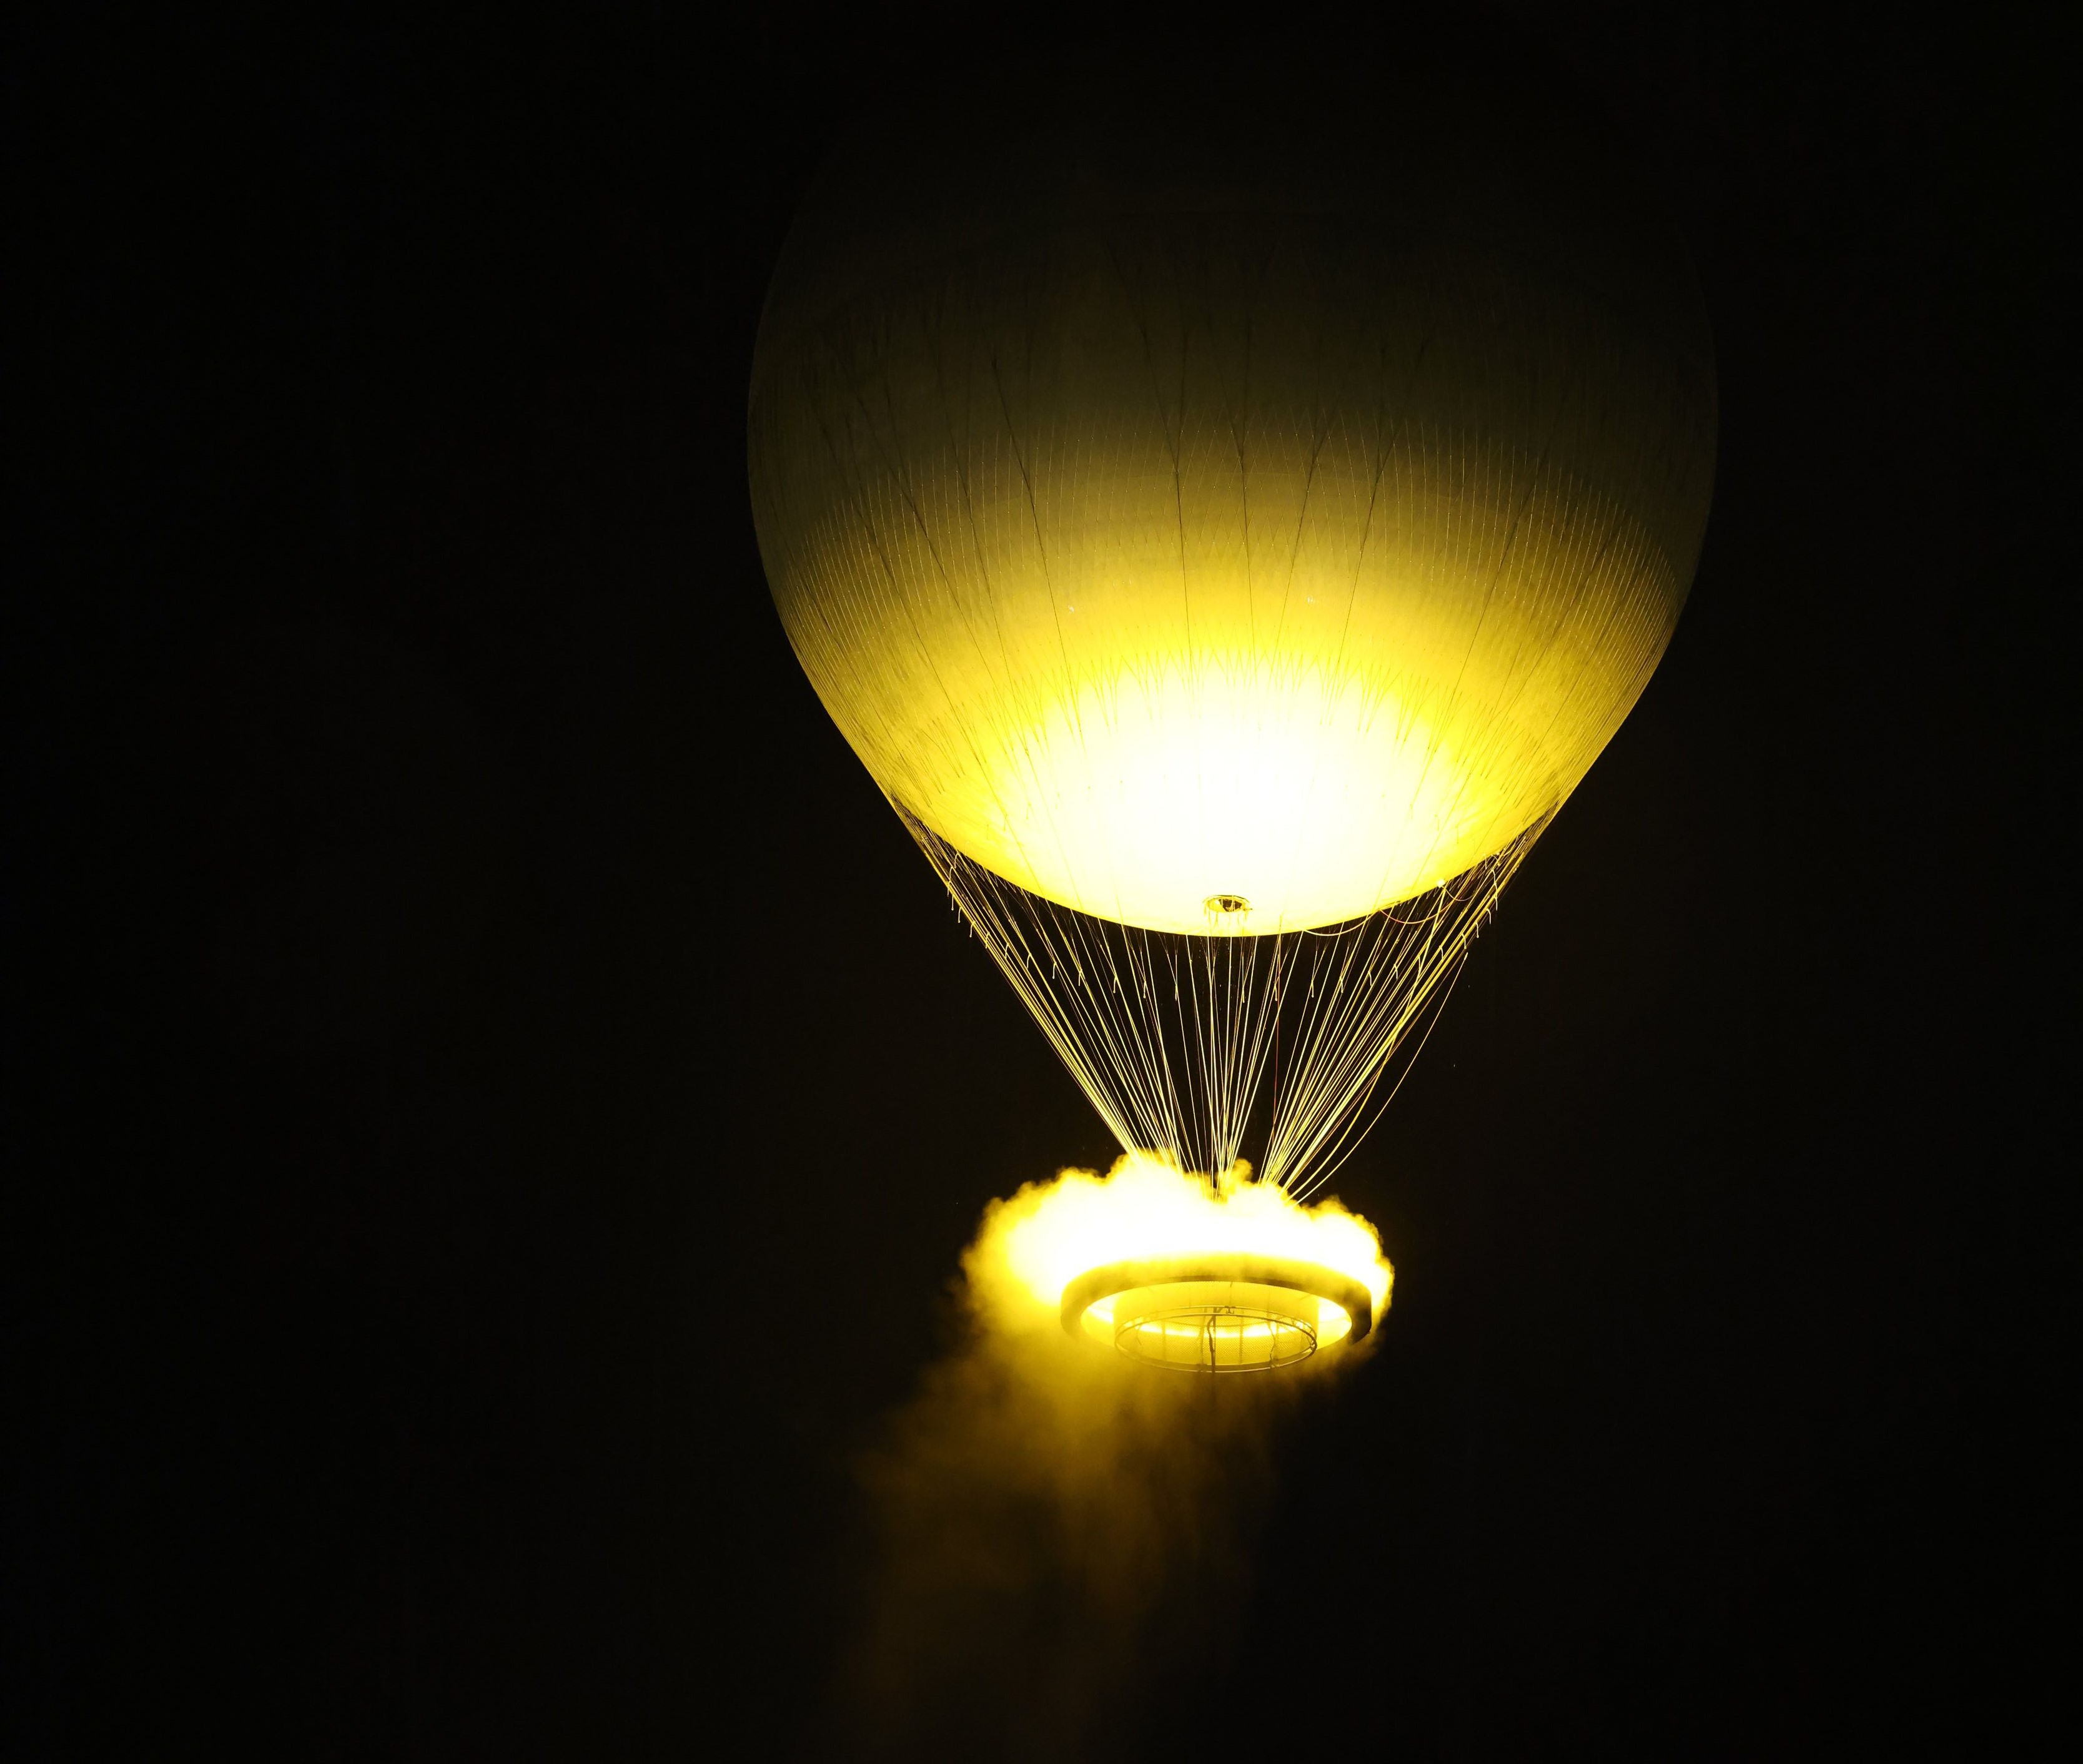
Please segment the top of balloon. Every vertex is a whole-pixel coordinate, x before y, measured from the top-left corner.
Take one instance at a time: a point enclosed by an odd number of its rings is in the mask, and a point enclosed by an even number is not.
[[[1147,106],[965,101],[919,109],[846,142],[804,205],[763,318],[750,407],[751,487],[762,552],[790,640],[833,718],[894,804],[971,862],[1058,905],[1140,928],[1254,936],[1346,922],[1433,888],[1540,826],[1573,790],[1637,697],[1668,641],[1692,580],[1711,492],[1716,416],[1711,344],[1690,266],[1612,156],[1556,108],[1412,82],[1366,106]]]

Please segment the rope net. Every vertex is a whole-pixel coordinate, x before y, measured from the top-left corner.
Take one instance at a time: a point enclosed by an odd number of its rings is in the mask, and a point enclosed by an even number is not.
[[[1443,1002],[1465,955],[1546,821],[1537,823],[1495,855],[1413,898],[1343,924],[1313,931],[1251,936],[1239,930],[1246,902],[1211,899],[1206,935],[1146,931],[1076,911],[1012,884],[970,859],[899,807],[898,812],[963,914],[1125,1151],[1156,1151],[1219,1181],[1253,1147],[1257,1179],[1306,1200],[1333,1175],[1395,1092],[1369,1108],[1397,1054]]]

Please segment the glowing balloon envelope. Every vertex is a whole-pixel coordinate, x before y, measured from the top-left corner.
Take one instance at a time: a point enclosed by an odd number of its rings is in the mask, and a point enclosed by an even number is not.
[[[1463,871],[1553,815],[1629,711],[1667,644],[1692,577],[1712,485],[1715,399],[1708,331],[1684,254],[1612,195],[1611,171],[1546,137],[1483,141],[1424,110],[1371,120],[1367,133],[1196,141],[1067,124],[873,142],[844,152],[791,236],[763,323],[750,411],[753,498],[763,555],[790,640],[833,718],[892,801],[958,853],[1020,888],[1082,912],[1149,930],[1200,934],[1225,900],[1247,933],[1278,933],[1354,920]]]

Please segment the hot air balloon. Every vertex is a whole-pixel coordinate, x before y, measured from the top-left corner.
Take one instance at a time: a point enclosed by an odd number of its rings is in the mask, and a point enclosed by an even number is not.
[[[761,553],[789,641],[824,705],[1123,1148],[1202,1175],[1214,1196],[1270,1189],[1297,1202],[1318,1190],[1364,1130],[1395,1054],[1429,1019],[1506,884],[1633,705],[1668,644],[1692,580],[1710,500],[1716,427],[1712,344],[1686,255],[1605,150],[1552,104],[1485,104],[1407,81],[1367,108],[942,104],[860,133],[838,152],[790,234],[763,314],[750,400],[750,489]],[[1387,1286],[1249,1240],[1168,1247],[1160,1234],[1063,1279],[1063,1324],[1156,1362],[1215,1370],[1275,1366],[1367,1332]]]

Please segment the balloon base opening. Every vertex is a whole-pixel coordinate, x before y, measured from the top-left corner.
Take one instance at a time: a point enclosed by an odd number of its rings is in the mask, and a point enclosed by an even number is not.
[[[1090,1271],[1071,1283],[1063,1293],[1060,1320],[1072,1337],[1116,1350],[1139,1364],[1175,1370],[1217,1374],[1272,1371],[1299,1365],[1317,1353],[1358,1341],[1368,1333],[1372,1323],[1372,1298],[1366,1288],[1348,1277],[1314,1264],[1266,1258],[1227,1256],[1118,1264]]]

